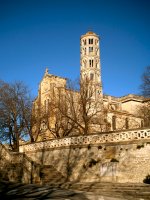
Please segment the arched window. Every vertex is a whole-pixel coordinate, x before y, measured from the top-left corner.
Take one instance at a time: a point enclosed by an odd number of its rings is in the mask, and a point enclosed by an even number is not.
[[[93,39],[89,39],[89,44],[93,44]]]
[[[89,60],[89,67],[93,67],[93,60]]]
[[[94,74],[92,73],[90,73],[90,80],[93,80],[94,78]]]
[[[89,47],[89,53],[92,52],[93,52],[93,47]]]
[[[116,116],[113,116],[112,119],[112,129],[115,130],[116,130]]]

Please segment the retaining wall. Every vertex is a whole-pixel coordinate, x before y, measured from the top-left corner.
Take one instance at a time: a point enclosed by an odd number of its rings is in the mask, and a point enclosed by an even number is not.
[[[142,129],[138,130],[123,131],[108,133],[102,133],[85,136],[70,137],[61,139],[53,140],[20,146],[20,152],[24,152],[30,159],[37,163],[41,165],[51,165],[64,176],[71,181],[79,181],[83,182],[87,181],[116,182],[143,182],[143,180],[147,174],[150,174],[150,129]]]

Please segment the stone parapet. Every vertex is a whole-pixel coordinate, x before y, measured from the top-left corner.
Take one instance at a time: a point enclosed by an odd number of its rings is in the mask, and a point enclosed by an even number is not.
[[[100,133],[89,135],[84,136],[68,137],[60,139],[55,139],[47,141],[34,143],[30,144],[22,145],[20,147],[20,152],[36,151],[36,150],[53,148],[74,146],[81,145],[88,145],[112,143],[116,143],[129,142],[145,140],[150,140],[150,128],[145,129],[131,130],[113,132],[105,133]]]

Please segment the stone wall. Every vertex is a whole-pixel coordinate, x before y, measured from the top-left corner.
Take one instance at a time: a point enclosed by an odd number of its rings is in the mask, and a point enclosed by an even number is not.
[[[110,133],[96,134],[86,136],[70,137],[57,140],[53,140],[20,146],[20,152],[24,152],[32,160],[36,163],[46,166],[52,165],[52,166],[70,181],[88,181],[129,182],[143,182],[143,180],[150,171],[150,129],[141,129],[137,130],[114,132]]]
[[[7,149],[7,147],[2,144],[0,144],[0,179],[4,180],[13,181],[17,181],[27,183],[37,182],[38,184],[40,181],[39,173],[40,168],[38,164],[37,164],[31,160],[23,153],[16,153],[11,151]]]

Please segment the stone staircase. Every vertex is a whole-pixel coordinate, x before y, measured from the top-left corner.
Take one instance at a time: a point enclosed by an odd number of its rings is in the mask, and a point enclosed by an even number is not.
[[[44,184],[53,184],[58,183],[60,184],[65,182],[66,178],[58,171],[51,165],[43,165],[40,170],[40,175],[41,183]]]
[[[137,200],[150,200],[150,185],[146,184],[130,183],[104,183],[100,182],[90,183],[76,183],[66,182],[68,183],[64,183],[59,187],[66,189],[77,191],[87,192],[86,193],[88,198],[91,199],[92,199],[93,194],[98,200],[100,196],[108,197],[113,197],[114,199],[118,199]],[[51,184],[50,183],[51,187],[52,185],[55,187],[57,186],[58,188],[58,184]]]
[[[65,182],[66,178],[51,165],[41,165],[33,161],[27,156],[25,154],[21,153],[12,152],[8,149],[4,145],[0,143],[0,180],[3,180],[13,182],[33,183],[40,184],[57,183],[57,182],[61,183]]]

